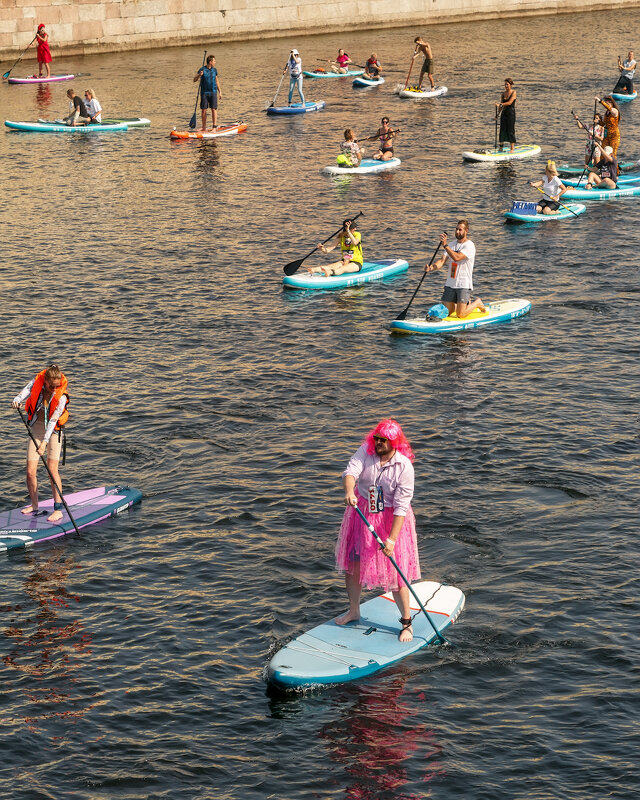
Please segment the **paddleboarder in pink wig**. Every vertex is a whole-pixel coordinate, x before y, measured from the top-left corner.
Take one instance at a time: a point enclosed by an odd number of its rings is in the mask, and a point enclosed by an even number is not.
[[[341,626],[360,619],[360,598],[362,587],[377,588],[392,592],[400,613],[399,641],[408,642],[413,639],[409,591],[387,556],[392,556],[410,583],[421,578],[414,515],[410,505],[414,491],[413,451],[399,424],[394,419],[384,419],[372,430],[350,460],[343,476],[345,511],[335,552],[337,569],[345,573],[345,582],[350,609],[334,621]],[[383,552],[355,510],[357,505],[386,545]]]

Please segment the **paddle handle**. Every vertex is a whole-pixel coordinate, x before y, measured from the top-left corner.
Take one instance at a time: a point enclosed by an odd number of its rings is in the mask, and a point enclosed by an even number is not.
[[[439,631],[413,588],[392,556],[386,555],[404,582],[420,608],[431,625],[440,643],[445,644],[446,640]],[[355,510],[358,514],[367,528],[374,537],[382,550],[385,548],[385,544],[356,504]]]
[[[74,527],[77,534],[80,535],[80,531],[76,523],[65,499],[64,498],[61,487],[57,484],[43,454],[39,456],[44,465],[52,483],[59,495],[62,503]],[[39,445],[33,434],[33,433],[21,409],[18,406],[17,410],[37,451]]]

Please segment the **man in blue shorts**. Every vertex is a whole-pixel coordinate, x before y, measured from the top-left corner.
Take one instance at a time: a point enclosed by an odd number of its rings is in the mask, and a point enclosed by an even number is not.
[[[450,316],[455,310],[457,317],[461,319],[466,317],[478,308],[483,314],[486,309],[481,299],[477,298],[471,303],[471,292],[473,288],[472,274],[474,266],[476,249],[474,243],[468,238],[469,224],[467,220],[458,220],[455,231],[456,242],[451,248],[448,244],[446,233],[441,234],[440,238],[445,254],[431,265],[425,265],[425,271],[428,272],[442,268],[446,263],[448,268],[448,274],[441,302],[446,306]]]
[[[218,78],[218,74],[215,64],[215,57],[211,55],[206,58],[206,66],[201,67],[193,78],[194,82],[201,81],[200,86],[200,105],[202,117],[202,130],[206,129],[207,108],[211,108],[212,118],[212,126],[215,130],[217,123],[218,95],[221,99],[221,92]]]

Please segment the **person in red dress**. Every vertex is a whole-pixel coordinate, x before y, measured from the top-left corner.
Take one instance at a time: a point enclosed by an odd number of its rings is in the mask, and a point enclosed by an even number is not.
[[[43,77],[43,64],[46,69],[46,77],[50,77],[50,69],[49,65],[52,61],[51,53],[48,42],[48,35],[45,30],[45,26],[42,22],[38,27],[36,35],[37,45],[37,58],[39,70],[38,76]]]

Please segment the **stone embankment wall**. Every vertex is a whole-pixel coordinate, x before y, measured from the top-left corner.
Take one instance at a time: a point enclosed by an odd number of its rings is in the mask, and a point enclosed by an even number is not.
[[[0,0],[0,60],[14,59],[27,46],[40,22],[46,23],[56,54],[81,54],[233,40],[252,39],[366,28],[395,27],[417,23],[430,24],[449,21],[592,10],[637,5],[639,0],[393,0],[242,0]]]

